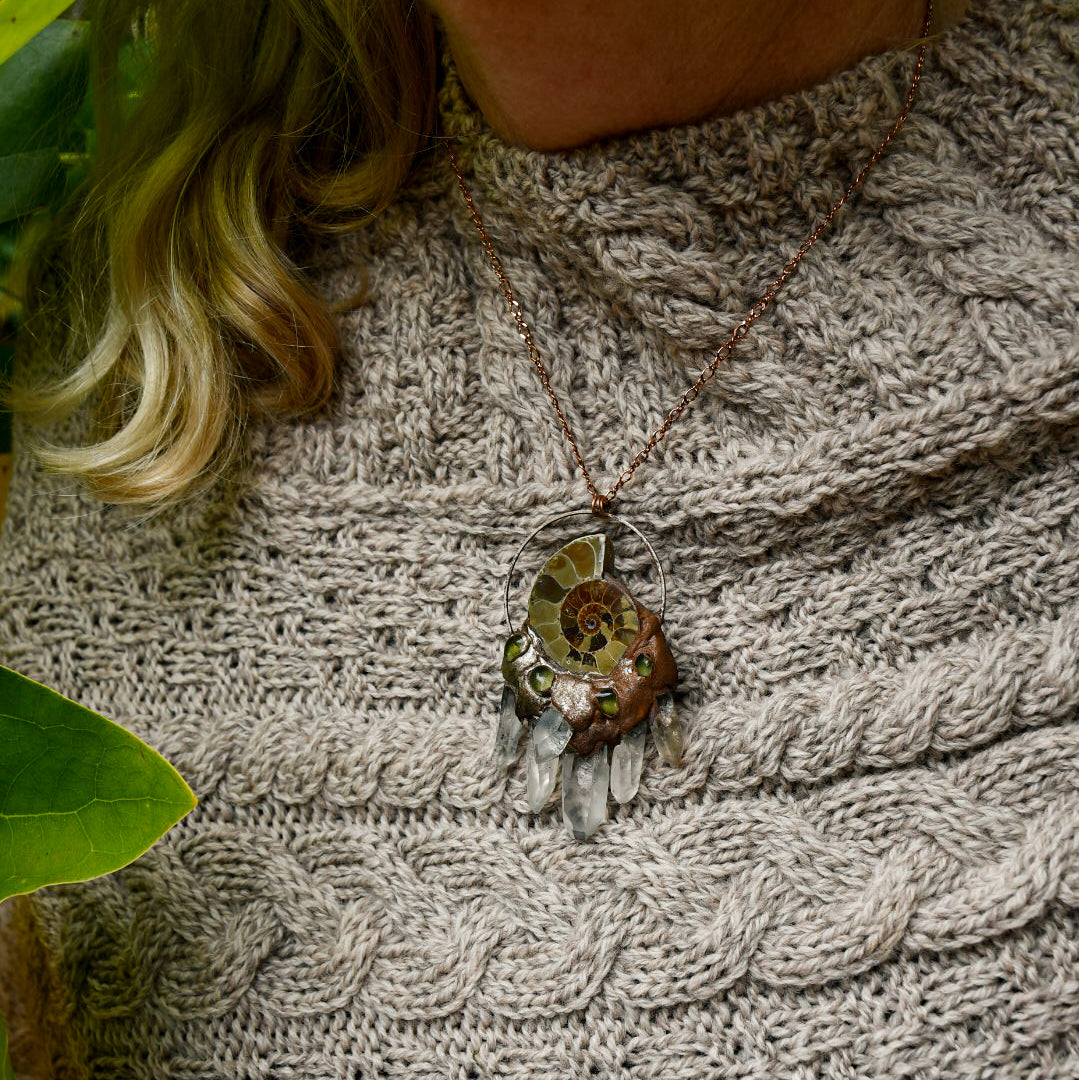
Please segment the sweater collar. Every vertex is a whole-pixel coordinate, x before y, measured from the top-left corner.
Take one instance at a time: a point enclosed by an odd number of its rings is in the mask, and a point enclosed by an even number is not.
[[[537,151],[508,144],[493,131],[464,88],[445,43],[439,97],[440,131],[454,143],[457,159],[496,249],[511,276],[514,259],[538,260],[540,273],[579,283],[589,293],[629,307],[646,323],[688,347],[704,348],[716,342],[716,309],[734,312],[753,303],[873,151],[900,111],[913,69],[916,51],[903,49],[873,55],[820,84],[742,111],[698,123],[631,133],[567,151]],[[455,222],[481,249],[463,200],[457,192]],[[935,73],[928,63],[919,94],[932,94]]]

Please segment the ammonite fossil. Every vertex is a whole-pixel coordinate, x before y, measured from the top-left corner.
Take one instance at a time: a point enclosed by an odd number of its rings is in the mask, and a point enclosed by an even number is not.
[[[607,789],[620,802],[628,802],[638,789],[649,725],[662,758],[674,764],[681,762],[682,738],[674,712],[673,694],[678,670],[661,628],[662,617],[647,609],[614,577],[613,546],[604,533],[577,536],[556,551],[536,575],[529,595],[527,619],[505,642],[501,669],[506,683],[501,700],[495,745],[496,760],[507,768],[515,759],[521,734],[527,726],[528,799],[533,812],[542,808],[556,785],[561,760],[563,817],[577,839],[588,838],[607,816]]]

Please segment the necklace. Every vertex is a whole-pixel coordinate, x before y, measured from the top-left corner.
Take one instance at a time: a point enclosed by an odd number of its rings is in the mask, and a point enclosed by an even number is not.
[[[568,422],[519,303],[466,184],[449,141],[444,146],[493,272],[591,497],[591,506],[558,514],[541,522],[516,550],[505,579],[505,615],[511,632],[503,647],[502,672],[505,684],[498,710],[494,744],[494,760],[507,769],[517,757],[522,732],[529,727],[526,752],[528,804],[533,813],[544,807],[561,774],[563,819],[577,840],[587,839],[607,817],[608,791],[620,803],[631,801],[639,786],[648,728],[662,758],[672,765],[682,762],[683,741],[673,702],[678,669],[662,632],[667,590],[661,562],[647,538],[631,523],[610,513],[617,495],[687,410],[757,320],[767,311],[803,259],[900,131],[912,106],[923,68],[932,14],[932,0],[927,0],[913,74],[904,104],[891,127],[855,177],[731,333],[606,492],[595,483]],[[640,603],[615,576],[613,544],[604,530],[577,536],[551,554],[532,581],[524,623],[515,625],[510,610],[510,585],[519,557],[544,529],[575,517],[588,516],[628,529],[644,544],[658,573],[662,596],[658,615]]]

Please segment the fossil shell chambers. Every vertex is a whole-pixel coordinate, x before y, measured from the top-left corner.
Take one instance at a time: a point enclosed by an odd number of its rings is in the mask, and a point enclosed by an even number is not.
[[[528,619],[505,643],[502,668],[506,684],[515,692],[517,716],[533,720],[552,706],[573,731],[568,748],[576,754],[590,754],[600,745],[615,746],[622,736],[648,717],[659,696],[674,689],[678,671],[662,632],[659,617],[638,602],[614,576],[612,549],[604,533],[578,537],[557,550],[536,574],[529,597]]]
[[[660,617],[638,602],[614,576],[613,551],[604,533],[577,537],[558,549],[536,574],[529,597],[527,619],[503,644],[502,673],[506,683],[501,705],[495,758],[505,766],[515,755],[518,736],[527,724],[529,804],[533,810],[541,809],[556,782],[555,762],[562,756],[563,816],[577,838],[586,838],[606,816],[607,787],[621,803],[633,797],[640,777],[647,728],[650,724],[659,754],[672,763],[681,759],[681,735],[672,709],[678,669],[662,632]]]
[[[636,637],[639,626],[636,604],[624,589],[601,576],[610,566],[609,550],[601,534],[573,540],[553,555],[537,575],[529,598],[528,619],[542,640],[549,656],[568,670],[580,674],[609,674]]]

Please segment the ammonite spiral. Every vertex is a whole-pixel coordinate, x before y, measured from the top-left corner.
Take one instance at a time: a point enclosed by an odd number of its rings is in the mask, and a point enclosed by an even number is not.
[[[584,839],[606,818],[607,786],[619,801],[628,801],[638,789],[648,722],[662,756],[673,764],[681,760],[682,739],[672,704],[678,669],[661,630],[661,618],[638,602],[613,575],[613,548],[606,534],[598,533],[575,538],[553,553],[536,576],[529,595],[527,621],[506,640],[501,667],[505,681],[495,748],[497,760],[508,766],[516,756],[519,736],[528,721],[529,802],[533,810],[541,809],[554,786],[561,754],[564,816],[573,834]]]
[[[581,674],[597,673],[607,675],[636,638],[639,622],[634,601],[622,587],[602,577],[607,548],[605,535],[577,538],[555,553],[537,575],[529,598],[528,620],[540,636],[549,655],[568,670]]]

